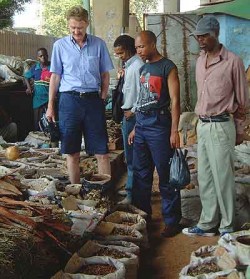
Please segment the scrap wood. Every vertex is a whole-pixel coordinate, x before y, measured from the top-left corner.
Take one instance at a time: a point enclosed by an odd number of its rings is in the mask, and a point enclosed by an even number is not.
[[[62,222],[50,220],[51,221],[45,221],[42,223],[48,227],[55,229],[62,232],[69,232],[71,230],[71,226],[64,224]]]
[[[29,187],[27,186],[26,186],[19,181],[21,180],[11,176],[6,176],[6,177],[2,179],[2,180],[15,186],[16,188],[21,189],[26,189]]]
[[[22,195],[22,193],[13,185],[1,179],[0,182],[0,189],[1,189],[12,192],[17,195]]]
[[[0,190],[0,196],[6,196],[13,197],[16,196],[14,197],[19,196],[13,192],[7,190],[1,189]]]
[[[1,206],[0,207],[0,217],[4,217],[7,218],[12,221],[23,226],[23,227],[28,228],[28,229],[33,230],[37,227],[37,223],[33,221],[33,220],[28,217],[22,215],[16,214],[18,213],[11,212],[5,208]]]
[[[1,198],[0,199],[0,205],[5,206],[11,207],[12,206],[19,206],[27,208],[32,210],[36,212],[41,215],[43,215],[45,211],[46,210],[50,210],[50,208],[46,207],[45,209],[44,205],[42,209],[41,206],[38,211],[37,207],[40,207],[35,203],[24,201],[18,201],[11,199],[7,197],[3,197]]]
[[[3,217],[5,216],[0,216],[0,226],[3,224],[11,226],[15,224],[9,220],[10,219]]]

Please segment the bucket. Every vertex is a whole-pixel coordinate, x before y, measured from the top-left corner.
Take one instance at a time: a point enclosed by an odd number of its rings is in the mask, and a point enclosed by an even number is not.
[[[250,265],[250,234],[248,235],[243,235],[236,238],[236,254],[240,263],[240,264],[249,265]]]
[[[93,174],[88,180],[84,178],[83,177],[82,185],[82,189],[81,194],[83,194],[90,191],[94,189],[97,190],[101,190],[102,193],[106,191],[110,188],[111,184],[111,176],[107,174]]]

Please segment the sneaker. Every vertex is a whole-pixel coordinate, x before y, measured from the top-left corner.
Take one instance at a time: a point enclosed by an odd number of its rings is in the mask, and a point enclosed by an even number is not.
[[[161,234],[162,236],[167,238],[176,236],[179,232],[180,234],[180,227],[178,225],[174,225],[170,226],[171,225],[166,225],[162,233]]]
[[[127,197],[126,197],[121,201],[117,203],[119,204],[131,204],[132,202],[131,197],[130,199],[127,195]]]
[[[224,231],[222,232],[220,232],[220,237],[223,237],[224,235],[232,233],[233,232]]]
[[[215,235],[216,233],[215,229],[206,230],[206,231],[201,229],[196,226],[188,228],[183,228],[182,233],[189,236],[203,236],[210,237]]]

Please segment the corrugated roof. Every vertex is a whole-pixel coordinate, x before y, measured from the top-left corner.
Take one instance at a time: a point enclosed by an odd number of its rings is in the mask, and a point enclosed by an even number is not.
[[[220,13],[227,14],[238,17],[243,18],[250,20],[250,1],[248,0],[236,0],[228,2],[215,4],[204,7],[202,7],[194,11],[191,11],[196,13],[199,15],[207,14],[214,13],[212,14]]]

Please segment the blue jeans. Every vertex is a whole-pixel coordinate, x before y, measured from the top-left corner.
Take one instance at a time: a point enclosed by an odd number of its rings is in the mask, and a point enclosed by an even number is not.
[[[132,167],[133,159],[133,145],[129,145],[128,142],[128,137],[135,125],[136,120],[135,115],[127,120],[125,119],[127,118],[123,117],[122,126],[122,130],[123,140],[124,150],[127,167],[127,180],[125,189],[126,189],[128,197],[131,198],[131,194],[133,182],[133,165]]]
[[[181,218],[181,206],[180,191],[176,190],[173,186],[169,184],[169,180],[170,158],[174,155],[170,145],[171,117],[169,113],[162,115],[155,111],[154,111],[149,114],[137,113],[136,118],[136,123],[133,156],[133,170],[134,170],[132,194],[132,204],[150,214],[152,214],[151,203],[151,196],[154,168],[156,167],[159,177],[159,187],[162,200],[162,214],[166,225],[174,225],[178,224]]]

